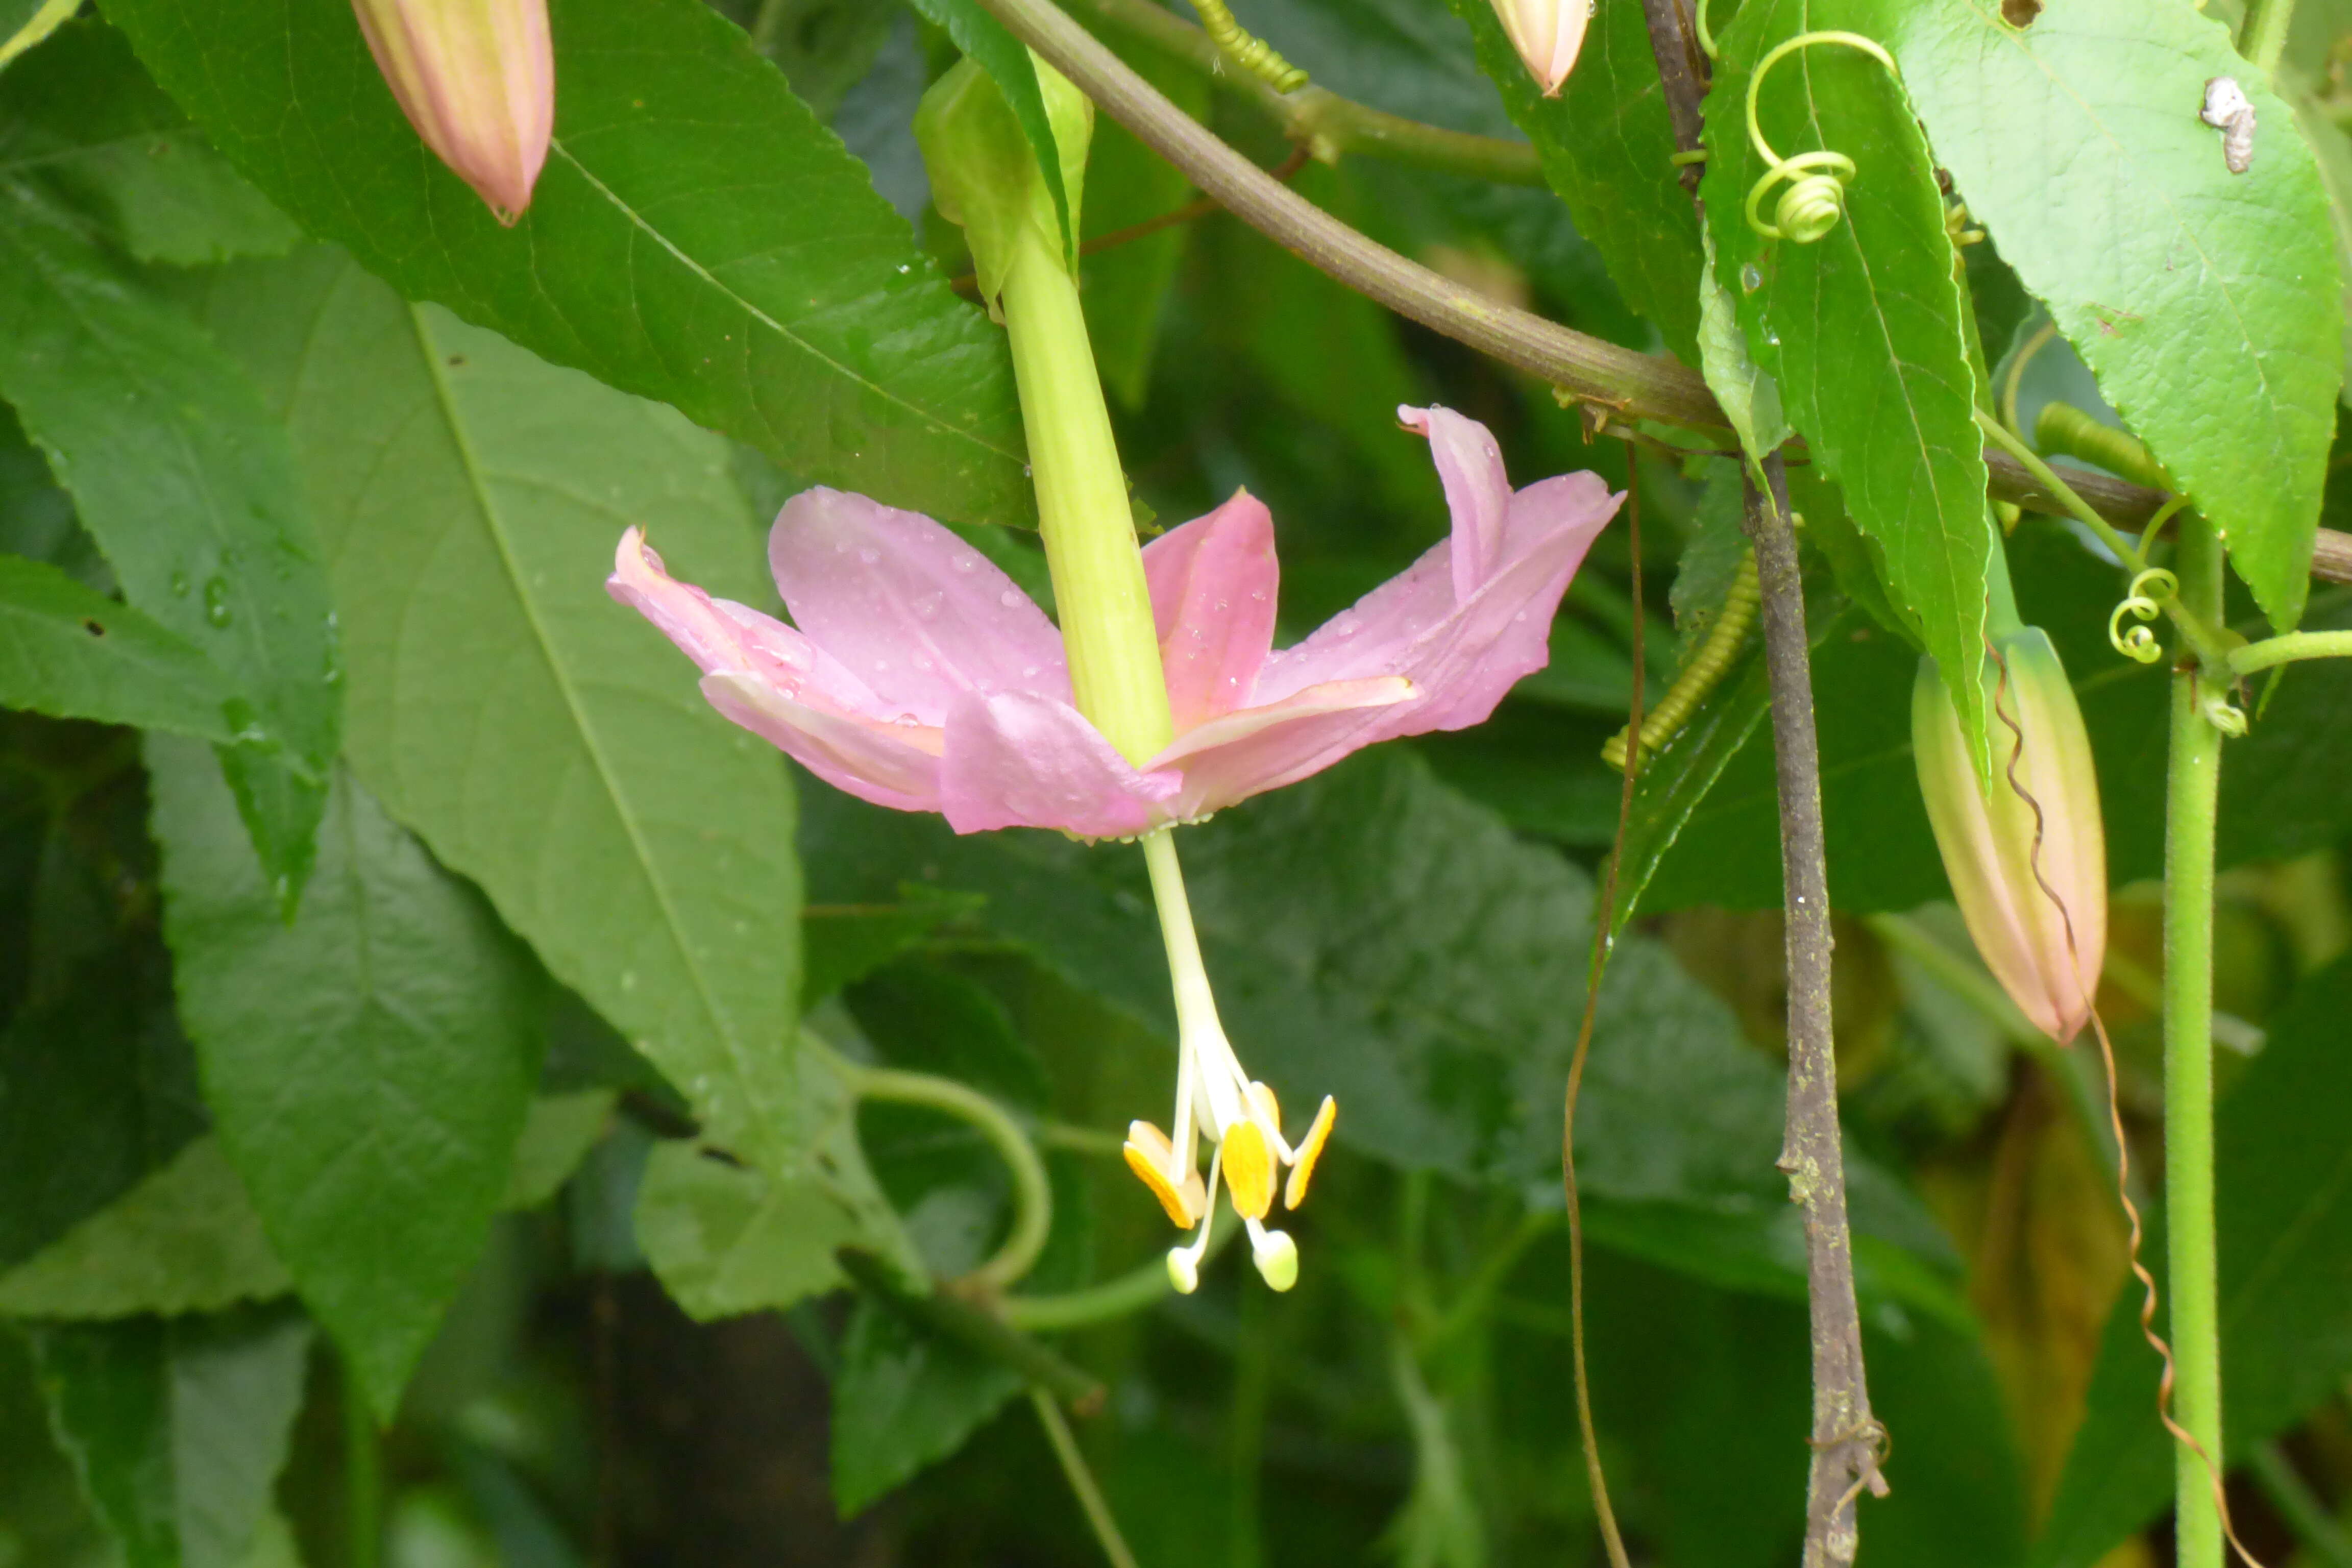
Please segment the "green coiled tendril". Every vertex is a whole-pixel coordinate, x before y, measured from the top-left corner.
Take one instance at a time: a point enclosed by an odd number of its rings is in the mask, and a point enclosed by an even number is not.
[[[2142,664],[2154,664],[2164,656],[2154,634],[2146,624],[2126,627],[2122,624],[2126,614],[2145,624],[2158,619],[2164,603],[2177,596],[2179,588],[2176,575],[2165,568],[2152,568],[2140,572],[2132,580],[2126,598],[2117,605],[2110,616],[2109,631],[2111,645],[2120,653]]]
[[[1805,33],[1783,41],[1765,55],[1749,79],[1746,108],[1747,128],[1753,146],[1768,168],[1749,191],[1745,205],[1747,222],[1762,237],[1804,245],[1817,242],[1836,226],[1845,211],[1845,184],[1857,173],[1853,160],[1831,149],[1817,150],[1784,159],[1772,150],[1759,128],[1759,86],[1773,66],[1788,55],[1817,44],[1835,44],[1855,48],[1874,58],[1899,79],[1900,73],[1893,58],[1877,41],[1853,32],[1832,30]],[[1759,205],[1773,186],[1788,181],[1775,205],[1772,222],[1765,221]]]

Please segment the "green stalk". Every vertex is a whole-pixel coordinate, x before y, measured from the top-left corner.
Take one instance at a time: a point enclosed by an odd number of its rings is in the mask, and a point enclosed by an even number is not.
[[[2352,631],[2290,632],[2231,650],[2228,661],[2231,673],[2242,676],[2300,659],[2332,657],[2352,657]]]
[[[1057,604],[1076,706],[1130,762],[1141,765],[1172,739],[1172,724],[1149,595],[1121,468],[1084,320],[1077,286],[1049,237],[1033,224],[1017,229],[1002,296],[1030,452],[1042,535]]]
[[[1114,1568],[1138,1568],[1136,1560],[1058,1405],[1045,1388],[1032,1386],[1030,1400],[1068,1483],[1108,1563]]]
[[[2220,1352],[2214,1205],[2211,1008],[2216,810],[2221,736],[2205,717],[2198,696],[2201,672],[2194,668],[2175,674],[2171,707],[2167,818],[2164,989],[2166,1174],[2171,1340],[2177,1364],[2175,1417],[2217,1465],[2222,1453]],[[2177,1561],[2180,1568],[2222,1568],[2222,1531],[2207,1458],[2175,1445]],[[2185,608],[2210,626],[2222,616],[2222,548],[2210,523],[2193,512],[2182,514],[2175,567]]]
[[[959,1120],[979,1131],[1000,1156],[1013,1179],[1013,1220],[1010,1231],[996,1254],[957,1283],[990,1294],[1004,1291],[1026,1275],[1043,1251],[1051,1231],[1052,1204],[1049,1179],[1034,1146],[1012,1118],[990,1098],[955,1080],[929,1074],[866,1067],[844,1060],[838,1066],[856,1098],[924,1107]]]
[[[2289,34],[2296,0],[2251,0],[2244,20],[2241,47],[2242,55],[2267,77],[2274,75]]]

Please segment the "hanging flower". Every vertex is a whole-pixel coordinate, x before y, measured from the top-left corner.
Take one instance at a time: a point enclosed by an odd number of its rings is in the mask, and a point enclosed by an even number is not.
[[[825,781],[877,805],[940,813],[960,834],[1015,826],[1059,829],[1086,838],[1128,837],[1203,817],[1248,796],[1302,779],[1378,741],[1481,722],[1517,680],[1545,665],[1551,618],[1575,569],[1620,500],[1591,473],[1549,478],[1514,493],[1486,427],[1442,408],[1400,410],[1406,426],[1429,438],[1453,516],[1451,537],[1292,648],[1272,650],[1278,580],[1269,513],[1246,492],[1155,541],[1142,552],[1176,730],[1173,742],[1139,766],[1130,763],[1074,707],[1059,633],[1030,597],[971,547],[932,521],[835,489],[809,489],[787,503],[770,535],[770,563],[797,628],[671,579],[635,528],[622,539],[609,591],[646,616],[703,669],[703,692],[722,715],[773,742]]]
[[[1923,659],[1914,692],[1914,744],[1921,787],[1942,859],[1969,933],[1988,967],[2031,1022],[2063,1045],[2088,1021],[2105,956],[2107,890],[2102,816],[2093,759],[2078,703],[2053,647],[2039,627],[2021,626],[1995,636],[1988,684],[1993,721],[1994,774],[1990,799],[1981,792],[1949,693],[1932,659]]]
[[[362,32],[388,86],[422,140],[487,203],[501,223],[513,224],[527,207],[551,143],[553,114],[554,74],[546,0],[352,0]]]

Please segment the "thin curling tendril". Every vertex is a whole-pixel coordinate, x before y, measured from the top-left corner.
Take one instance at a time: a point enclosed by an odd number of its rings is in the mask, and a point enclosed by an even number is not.
[[[2142,664],[2152,664],[2162,658],[2162,649],[2147,624],[2126,628],[2121,624],[2126,614],[2144,623],[2153,622],[2160,615],[2163,603],[2178,595],[2178,578],[2168,570],[2152,567],[2134,576],[2126,597],[2112,612],[2108,629],[2111,644],[2121,654]]]
[[[1761,132],[1759,117],[1759,89],[1772,67],[1786,56],[1816,44],[1839,44],[1873,56],[1898,80],[1901,75],[1892,56],[1873,38],[1845,30],[1811,31],[1785,40],[1763,56],[1748,80],[1746,109],[1747,128],[1753,146],[1768,168],[1750,189],[1745,205],[1746,220],[1758,234],[1769,240],[1786,239],[1800,245],[1815,243],[1832,230],[1844,214],[1846,184],[1857,172],[1852,158],[1824,148],[1783,159],[1770,146]],[[1759,210],[1764,196],[1783,179],[1789,183],[1775,205],[1773,222],[1765,222]]]
[[[1292,65],[1267,42],[1251,34],[1239,24],[1223,0],[1191,0],[1204,29],[1227,59],[1282,94],[1293,93],[1308,82],[1308,73]]]

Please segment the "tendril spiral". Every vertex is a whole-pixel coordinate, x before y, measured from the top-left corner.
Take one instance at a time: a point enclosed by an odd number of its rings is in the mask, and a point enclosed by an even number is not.
[[[1784,159],[1773,151],[1761,132],[1759,117],[1759,89],[1769,69],[1787,55],[1817,44],[1835,44],[1858,49],[1879,61],[1891,74],[1900,78],[1894,58],[1877,42],[1863,35],[1843,31],[1814,31],[1787,39],[1764,55],[1749,79],[1747,98],[1747,127],[1752,144],[1767,169],[1751,188],[1744,206],[1748,223],[1762,237],[1804,245],[1817,242],[1833,229],[1845,213],[1845,185],[1856,174],[1856,164],[1844,154],[1825,148]],[[1775,204],[1772,222],[1766,222],[1759,212],[1764,198],[1783,180],[1789,184]]]
[[[2179,581],[2169,570],[2153,567],[2134,576],[2126,598],[2111,613],[2109,626],[2110,644],[2123,655],[2143,664],[2153,664],[2162,658],[2162,651],[2152,631],[2145,624],[2126,628],[2121,624],[2126,614],[2144,623],[2152,622],[2159,616],[2163,603],[2178,595]]]
[[[1265,82],[1278,93],[1289,94],[1307,85],[1308,73],[1290,64],[1274,47],[1243,28],[1223,0],[1192,0],[1193,8],[1201,17],[1202,26],[1229,61]]]

